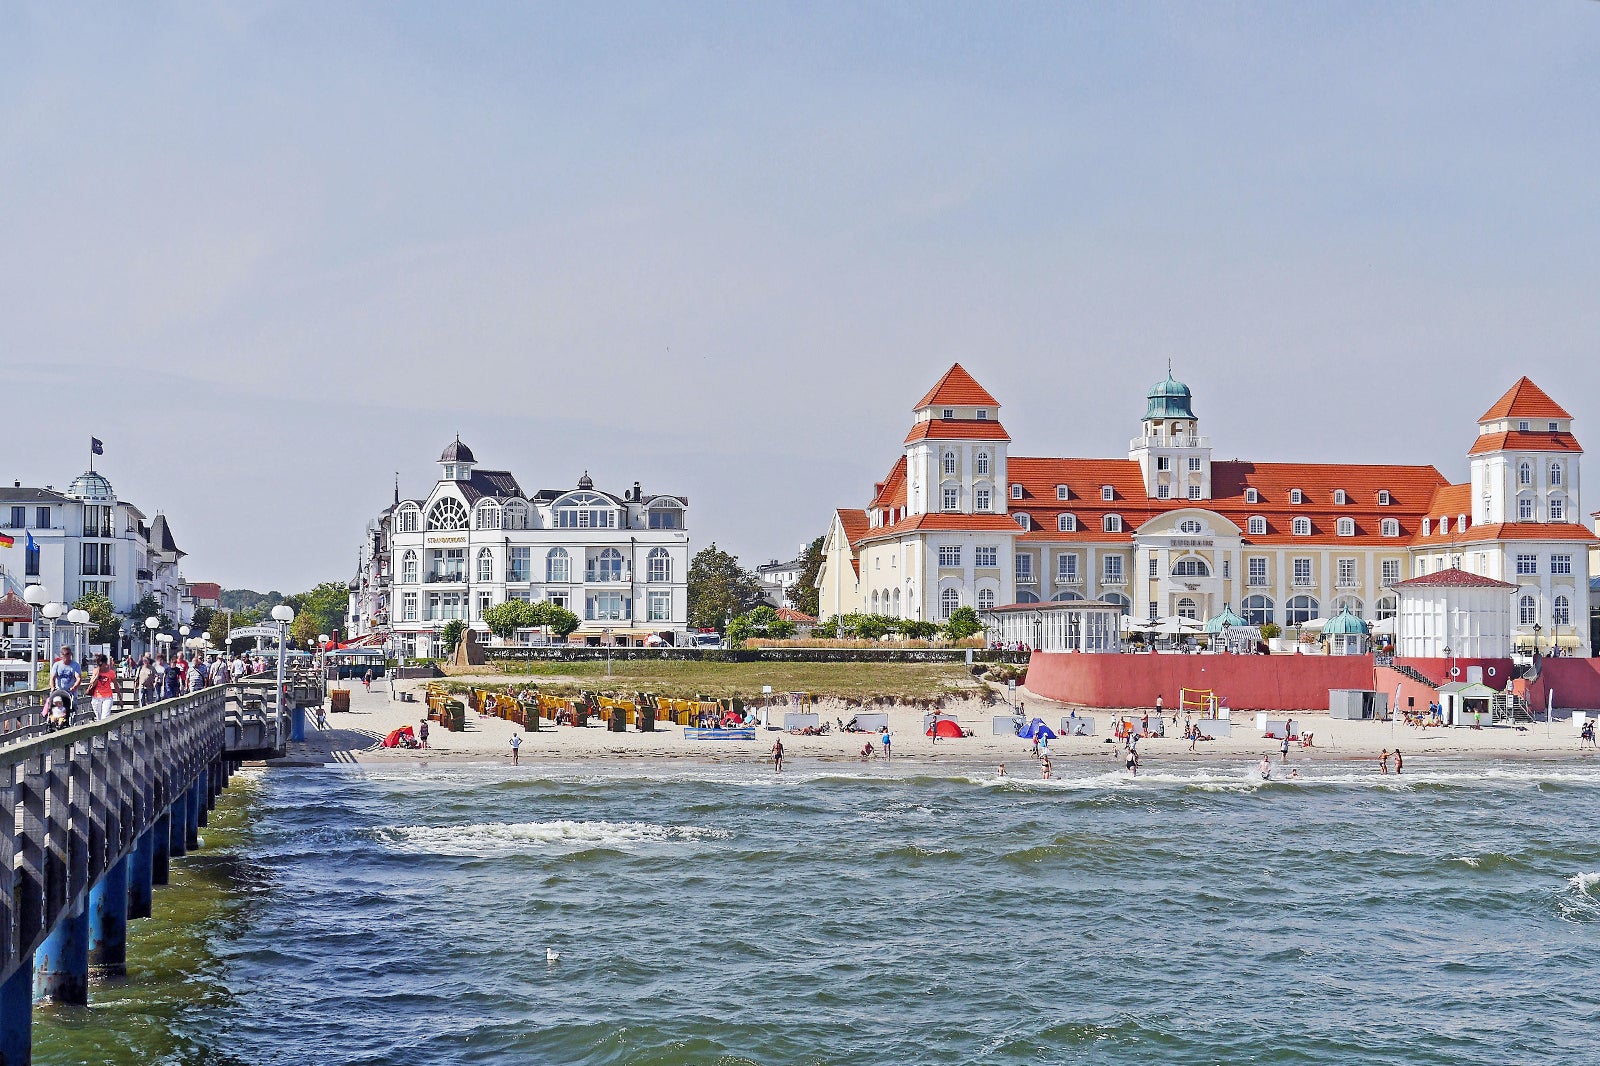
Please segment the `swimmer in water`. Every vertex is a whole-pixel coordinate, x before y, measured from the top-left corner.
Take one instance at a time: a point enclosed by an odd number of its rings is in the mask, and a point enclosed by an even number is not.
[[[1271,765],[1269,756],[1263,756],[1259,768],[1260,777],[1264,780],[1270,780],[1271,776]]]
[[[1004,763],[1000,763],[998,769],[998,776],[1003,778],[1007,776],[1007,774]]]

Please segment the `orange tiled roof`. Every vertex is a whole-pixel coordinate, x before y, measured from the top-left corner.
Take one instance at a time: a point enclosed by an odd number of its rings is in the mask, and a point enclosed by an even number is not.
[[[20,597],[8,590],[0,600],[0,622],[31,622],[33,618],[33,609]]]
[[[1455,588],[1485,588],[1516,589],[1515,585],[1480,575],[1469,573],[1456,568],[1439,571],[1433,574],[1423,575],[1399,582],[1393,587],[1400,588],[1440,587]]]
[[[818,620],[814,617],[799,611],[788,608],[777,608],[778,619],[799,624],[813,624]]]
[[[1515,450],[1582,453],[1582,449],[1571,433],[1530,432],[1513,431],[1484,434],[1479,434],[1467,454],[1471,456],[1505,450]]]
[[[1515,418],[1571,419],[1571,415],[1557,404],[1528,377],[1523,376],[1480,418],[1478,422]]]
[[[957,362],[950,369],[918,403],[913,410],[917,410],[934,405],[965,406],[984,406],[999,407],[998,402]]]
[[[870,530],[870,520],[866,511],[857,509],[840,509],[836,512],[849,547],[854,548],[855,544]]]
[[[1023,485],[1023,500],[1006,499],[1012,511],[1029,511],[1035,528],[1022,537],[1027,541],[1131,541],[1134,530],[1159,515],[1192,508],[1216,512],[1239,526],[1247,544],[1391,545],[1400,551],[1418,531],[1437,490],[1448,482],[1433,466],[1368,466],[1333,464],[1260,464],[1243,461],[1221,461],[1212,463],[1212,500],[1148,499],[1140,467],[1135,460],[1015,457],[1009,460],[1010,485]],[[1077,532],[1057,532],[1056,514],[1069,513],[1077,516]],[[1312,536],[1294,536],[1292,518],[1302,516],[1312,520]],[[1115,513],[1123,518],[1122,534],[1104,532],[1103,516]],[[1268,532],[1264,535],[1247,535],[1249,517],[1264,517]],[[1399,537],[1382,537],[1381,522],[1388,517],[1399,521]],[[1338,518],[1354,519],[1355,536],[1336,536]],[[1304,504],[1290,504],[1290,492],[1297,487],[1304,495]],[[1376,502],[1381,489],[1391,493],[1391,505],[1381,506]],[[1056,486],[1067,485],[1070,499],[1058,500]],[[1333,503],[1338,489],[1346,491],[1348,504]],[[1253,487],[1259,494],[1258,502],[1248,503],[1245,492]],[[1102,500],[1102,486],[1112,486],[1114,500]]]
[[[1455,518],[1463,514],[1470,515],[1472,508],[1471,487],[1470,483],[1440,486],[1435,492],[1426,512],[1427,516]]]
[[[905,489],[907,461],[903,454],[891,470],[887,478],[876,485],[874,497],[869,506],[868,510],[905,508],[907,502]]]
[[[1600,538],[1585,526],[1575,523],[1518,523],[1489,524],[1470,527],[1465,534],[1451,537],[1452,542],[1469,543],[1515,540],[1550,541],[1550,540],[1600,543]]]
[[[861,538],[863,542],[894,537],[916,531],[1000,532],[1022,533],[1013,519],[1005,515],[993,514],[960,514],[939,512],[910,516],[894,524],[870,530]]]
[[[994,420],[956,419],[934,419],[915,423],[905,438],[905,445],[926,439],[943,440],[972,440],[1009,442],[1011,438],[1000,423]]]

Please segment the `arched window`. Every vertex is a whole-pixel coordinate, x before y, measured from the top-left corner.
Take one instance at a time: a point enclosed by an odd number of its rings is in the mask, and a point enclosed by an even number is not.
[[[1397,599],[1392,596],[1383,596],[1378,599],[1375,610],[1375,620],[1382,621],[1395,617],[1397,613]]]
[[[957,460],[954,451],[946,451],[943,456],[943,471],[946,476],[954,476],[957,472]]]
[[[1519,600],[1519,612],[1520,626],[1530,626],[1536,624],[1538,619],[1537,602],[1535,596],[1525,594]]]
[[[1258,490],[1252,487],[1247,489],[1245,493],[1246,502],[1253,504],[1258,503],[1260,499],[1260,495]]]
[[[1031,590],[1019,590],[1017,594],[1017,603],[1036,603],[1040,602],[1040,598],[1038,594]]]
[[[615,506],[611,501],[595,493],[579,492],[564,497],[555,504],[556,528],[613,528],[617,526]]]
[[[1118,514],[1109,514],[1105,516],[1103,523],[1103,528],[1105,532],[1121,532],[1123,528],[1122,523],[1122,517]]]
[[[1121,607],[1121,614],[1127,615],[1131,606],[1131,600],[1124,594],[1113,592],[1109,592],[1103,594],[1100,598],[1103,602]]]
[[[651,550],[647,557],[647,581],[657,583],[671,582],[671,557],[667,549],[658,547]]]
[[[590,561],[586,581],[614,582],[622,580],[623,560],[622,554],[618,549],[608,547],[602,550],[599,555]]]
[[[985,588],[979,590],[977,594],[977,607],[981,610],[988,610],[994,608],[996,604],[996,599],[995,592],[991,589]]]
[[[1063,532],[1075,532],[1077,529],[1077,523],[1076,516],[1072,514],[1060,514],[1058,517],[1058,531]]]
[[[1353,518],[1342,517],[1337,520],[1336,529],[1337,535],[1343,537],[1353,537],[1355,534],[1355,524]]]
[[[1273,623],[1275,603],[1272,599],[1263,595],[1254,595],[1244,599],[1242,604],[1244,618],[1246,623],[1253,626],[1259,626]]]
[[[1305,499],[1303,491],[1299,488],[1291,489],[1290,496],[1290,503],[1297,505],[1303,504]]]
[[[990,472],[990,455],[986,452],[979,452],[976,457],[975,462],[975,470],[978,475],[988,475]]]
[[[1364,603],[1359,597],[1347,596],[1335,600],[1332,609],[1336,613],[1347,608],[1351,614],[1358,618],[1364,618]]]
[[[1393,538],[1399,536],[1399,523],[1397,519],[1389,518],[1384,518],[1381,523],[1381,533],[1383,537]]]
[[[1073,591],[1063,591],[1055,593],[1051,598],[1051,602],[1064,602],[1079,601],[1084,598],[1080,593]]]
[[[487,501],[479,505],[476,515],[476,528],[482,530],[491,530],[501,528],[501,509],[495,504]]]
[[[467,515],[465,507],[461,501],[450,495],[438,500],[429,512],[427,524],[427,529],[431,531],[444,531],[463,530],[467,528]]]
[[[1319,607],[1318,602],[1315,598],[1307,595],[1299,595],[1288,600],[1286,606],[1286,625],[1299,625],[1316,618]]]
[[[1518,464],[1518,484],[1521,486],[1528,486],[1532,484],[1532,468],[1531,463],[1524,461]]]
[[[1557,462],[1552,462],[1549,471],[1549,481],[1550,485],[1555,486],[1561,485],[1563,480],[1563,471],[1561,465]]]
[[[1553,601],[1552,622],[1554,626],[1566,626],[1571,625],[1571,608],[1569,598],[1565,595],[1557,595]]]
[[[1293,534],[1297,536],[1310,536],[1312,531],[1310,519],[1303,516],[1293,518]]]
[[[546,581],[552,583],[566,583],[570,581],[570,559],[566,550],[558,547],[551,550],[547,556]]]
[[[520,501],[512,501],[505,506],[503,519],[505,528],[509,530],[521,530],[527,528],[528,511],[527,506]]]
[[[1190,557],[1181,559],[1172,568],[1172,577],[1210,577],[1209,567],[1202,559]]]
[[[401,574],[401,583],[408,584],[414,584],[418,582],[418,557],[416,551],[408,550],[402,555]]]
[[[1187,597],[1183,597],[1178,600],[1176,606],[1178,617],[1194,620],[1198,620],[1198,607],[1196,601]]]
[[[947,588],[940,593],[940,611],[942,619],[948,620],[955,610],[960,607],[960,595],[957,589]]]
[[[1190,519],[1180,523],[1178,527],[1180,533],[1188,534],[1192,535],[1201,533],[1203,528],[1201,524],[1198,520]]]
[[[1466,532],[1468,527],[1468,520],[1466,514],[1458,514],[1457,519],[1457,532],[1462,533]]]
[[[893,602],[892,613],[894,617],[902,617],[901,612],[901,591],[897,587],[893,592]]]
[[[880,614],[880,599],[878,590],[872,590],[870,598],[870,614]]]
[[[1336,505],[1346,505],[1348,501],[1347,493],[1343,489],[1335,490],[1334,497],[1334,501]]]
[[[398,513],[397,522],[397,532],[418,532],[419,518],[419,510],[413,505],[408,503],[402,507]]]
[[[1267,532],[1267,526],[1266,519],[1262,516],[1251,516],[1248,520],[1248,534],[1254,536],[1264,536]]]
[[[683,505],[675,499],[663,498],[651,503],[648,512],[648,528],[653,529],[680,529],[684,527]]]
[[[493,555],[491,550],[486,547],[481,549],[477,555],[477,575],[476,580],[481,583],[493,582]]]

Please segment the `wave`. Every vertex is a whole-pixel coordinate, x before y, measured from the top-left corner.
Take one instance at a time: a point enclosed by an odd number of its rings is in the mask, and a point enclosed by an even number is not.
[[[1556,894],[1555,901],[1558,916],[1561,920],[1574,923],[1600,923],[1600,872],[1580,872],[1570,877],[1566,883],[1566,888]]]
[[[691,826],[670,826],[638,822],[552,820],[540,822],[504,823],[484,823],[455,826],[400,826],[379,830],[378,839],[395,850],[452,857],[481,858],[500,857],[549,851],[566,852],[598,849],[628,850],[642,846],[673,842],[724,839],[733,836],[729,830]]]

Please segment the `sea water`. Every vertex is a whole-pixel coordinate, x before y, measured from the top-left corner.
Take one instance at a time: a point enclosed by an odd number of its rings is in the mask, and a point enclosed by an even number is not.
[[[1491,765],[1412,758],[1400,779],[1339,762],[1307,763],[1298,779],[1262,782],[1254,761],[1217,760],[1128,776],[1100,758],[1060,758],[1053,782],[1020,758],[1005,779],[990,765],[793,762],[780,776],[754,763],[636,762],[270,770],[239,781],[205,833],[207,848],[176,863],[175,885],[156,894],[157,918],[132,925],[129,982],[95,987],[90,1010],[38,1012],[37,1063],[351,1064],[566,1063],[1475,1063],[1599,1061],[1600,765]]]

